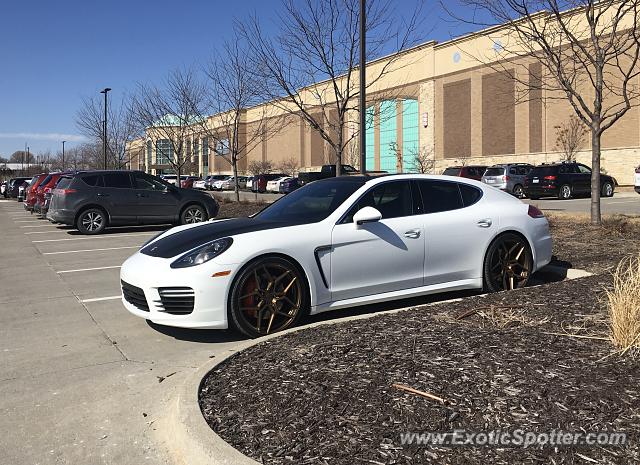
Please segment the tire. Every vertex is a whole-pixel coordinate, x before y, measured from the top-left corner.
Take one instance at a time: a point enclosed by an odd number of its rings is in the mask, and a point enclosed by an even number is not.
[[[518,184],[516,185],[515,185],[512,191],[512,194],[516,196],[517,198],[521,199],[525,197],[524,192],[523,186],[519,184]]]
[[[563,200],[567,200],[571,198],[572,196],[572,189],[570,185],[564,184],[559,188],[558,193],[558,199]]]
[[[304,274],[296,265],[289,260],[281,257],[262,257],[248,264],[238,275],[234,281],[229,297],[228,306],[229,312],[228,316],[230,327],[249,337],[254,338],[284,330],[297,324],[301,317],[305,316],[309,309],[309,292]]]
[[[80,212],[76,221],[76,227],[82,234],[91,235],[100,234],[105,228],[107,224],[107,215],[102,209],[96,208],[91,208]]]
[[[613,197],[614,193],[614,187],[611,182],[606,181],[608,182],[603,183],[601,190],[601,196],[604,197]]]
[[[201,205],[195,204],[191,204],[184,208],[180,216],[180,224],[184,225],[187,224],[193,224],[202,222],[207,220],[208,218],[206,210]]]
[[[532,272],[533,262],[531,251],[528,242],[520,235],[513,233],[506,233],[497,237],[490,245],[485,256],[483,267],[483,275],[484,289],[489,292],[495,292],[520,288],[526,286]]]

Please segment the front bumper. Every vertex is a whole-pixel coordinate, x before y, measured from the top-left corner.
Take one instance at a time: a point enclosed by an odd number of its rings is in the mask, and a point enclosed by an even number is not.
[[[636,192],[640,194],[640,185],[638,185],[634,186],[635,193]]]
[[[229,276],[211,277],[214,273],[231,269],[230,265],[217,265],[213,260],[202,265],[180,269],[170,269],[170,263],[175,259],[167,259],[149,256],[138,252],[125,261],[121,268],[121,281],[143,290],[149,311],[144,310],[126,300],[123,293],[122,302],[127,310],[134,315],[151,321],[157,324],[174,327],[208,329],[224,329],[228,328],[226,305],[228,292],[231,285],[233,272]],[[159,288],[175,288],[186,287],[194,290],[194,304],[192,313],[181,315],[170,314],[164,311],[159,292]]]

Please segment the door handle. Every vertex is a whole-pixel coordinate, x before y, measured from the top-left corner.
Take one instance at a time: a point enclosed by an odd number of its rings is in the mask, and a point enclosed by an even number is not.
[[[107,197],[111,195],[107,193],[106,193],[98,193],[97,196],[100,197]]]
[[[414,239],[419,238],[421,233],[419,229],[415,229],[407,231],[404,234],[405,237]]]
[[[490,227],[492,224],[492,220],[488,218],[484,219],[482,219],[477,222],[477,226],[481,227],[486,228]]]

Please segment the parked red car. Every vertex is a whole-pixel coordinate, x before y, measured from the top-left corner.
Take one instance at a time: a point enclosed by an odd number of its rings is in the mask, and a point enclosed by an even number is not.
[[[192,189],[195,181],[200,180],[200,178],[195,176],[190,176],[185,179],[181,181],[180,187],[186,189]]]
[[[444,170],[443,175],[455,176],[472,179],[480,181],[483,175],[487,168],[487,166],[481,165],[471,165],[467,166],[459,166],[449,167]]]
[[[50,173],[38,186],[36,190],[36,201],[33,208],[34,212],[42,212],[46,199],[46,194],[50,193],[55,187],[60,177],[65,174],[68,174],[68,172],[59,172],[55,173]]]
[[[44,174],[37,175],[37,179],[30,184],[27,191],[26,198],[24,205],[27,210],[33,211],[35,205],[37,200],[37,189],[40,184],[43,180],[49,176],[47,173],[42,173]]]

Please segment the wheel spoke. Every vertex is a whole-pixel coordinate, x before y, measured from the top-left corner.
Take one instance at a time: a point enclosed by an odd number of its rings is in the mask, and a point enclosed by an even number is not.
[[[520,257],[525,250],[525,246],[523,245],[518,253],[515,258],[516,261],[518,261]]]
[[[286,295],[291,287],[293,285],[297,278],[295,276],[283,291],[281,294],[284,295]]]
[[[269,334],[270,331],[273,323],[274,318],[275,318],[276,313],[272,308],[271,314],[267,328],[266,333],[267,334]]]
[[[291,271],[290,270],[286,270],[284,273],[277,277],[274,281],[274,286],[278,284],[282,279],[291,273]]]

